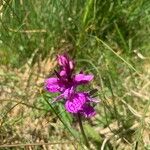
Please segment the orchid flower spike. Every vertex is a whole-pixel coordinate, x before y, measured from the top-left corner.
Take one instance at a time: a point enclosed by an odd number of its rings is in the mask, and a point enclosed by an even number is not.
[[[75,114],[79,113],[84,116],[87,117],[91,117],[95,115],[96,114],[95,110],[92,105],[92,103],[96,103],[97,101],[90,96],[89,92],[85,92],[77,91],[77,88],[78,86],[87,84],[94,79],[94,75],[84,74],[86,73],[81,72],[77,74],[74,73],[75,69],[75,65],[74,61],[69,58],[66,54],[63,55],[58,55],[57,57],[58,65],[60,66],[60,70],[56,71],[55,72],[56,76],[49,78],[45,80],[45,89],[49,92],[53,93],[57,93],[61,94],[54,100],[57,101],[63,98],[65,109],[70,113]]]

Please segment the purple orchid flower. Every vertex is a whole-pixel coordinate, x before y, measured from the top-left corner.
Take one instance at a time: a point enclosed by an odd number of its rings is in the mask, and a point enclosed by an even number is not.
[[[57,59],[59,66],[60,64],[60,69],[57,73],[57,71],[55,71],[56,75],[56,77],[52,77],[45,80],[45,89],[49,92],[56,93],[60,93],[60,95],[54,100],[56,101],[62,99],[66,100],[65,101],[65,109],[69,112],[74,114],[79,113],[85,116],[86,117],[91,117],[95,115],[96,113],[94,109],[90,104],[97,101],[92,98],[91,98],[89,93],[83,92],[79,92],[76,90],[77,86],[85,84],[87,84],[95,77],[92,75],[87,75],[81,72],[79,74],[75,74],[75,76],[73,73],[75,65],[73,61],[69,59],[69,57],[65,54],[63,55],[58,55]]]
[[[92,103],[93,101],[89,94],[88,93],[80,92],[80,93],[78,92],[77,94],[76,92],[72,98],[67,100],[65,104],[65,107],[68,112],[73,113],[78,113],[82,114],[86,117],[91,117],[95,115],[96,113],[93,107],[91,106],[90,105],[91,101]]]

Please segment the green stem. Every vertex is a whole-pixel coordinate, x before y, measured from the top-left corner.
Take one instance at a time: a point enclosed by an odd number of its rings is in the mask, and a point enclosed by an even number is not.
[[[89,147],[90,149],[90,146],[88,140],[84,131],[83,124],[82,123],[81,116],[78,112],[77,117],[78,115],[79,126],[83,137],[86,145],[88,149]]]

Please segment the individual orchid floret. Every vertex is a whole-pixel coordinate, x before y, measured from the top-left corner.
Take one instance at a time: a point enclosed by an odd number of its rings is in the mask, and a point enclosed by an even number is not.
[[[69,67],[71,71],[72,69],[73,71],[74,65],[73,61],[69,59],[69,57],[65,54],[63,55],[58,55],[58,59],[57,57],[58,61],[58,64],[63,67]]]
[[[71,113],[77,113],[82,110],[82,106],[86,103],[86,95],[85,97],[84,93],[77,93],[72,96],[74,97],[72,97],[66,101],[65,106],[66,110]]]
[[[94,101],[90,100],[92,99],[88,93],[86,93],[80,92],[82,93],[78,93],[74,94],[74,96],[70,98],[72,99],[67,100],[65,104],[65,107],[67,111],[74,114],[79,113],[85,116],[86,118],[94,116],[96,113],[94,109],[90,104],[90,103]]]
[[[59,74],[61,75],[59,76],[67,77],[71,76],[74,69],[74,62],[70,59],[69,58],[66,54],[62,55],[58,55],[57,58],[58,64],[59,64],[61,69]]]

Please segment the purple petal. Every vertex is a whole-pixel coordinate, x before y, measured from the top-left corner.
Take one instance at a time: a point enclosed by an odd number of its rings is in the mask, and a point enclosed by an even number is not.
[[[72,100],[68,100],[65,105],[66,110],[71,113],[76,113],[80,111],[81,109],[82,111],[82,106],[85,104],[86,100],[86,98],[84,94],[83,93],[79,93],[75,95],[74,96]]]
[[[75,74],[74,80],[76,84],[85,84],[91,81],[94,77],[93,75],[78,74],[76,76]]]
[[[55,92],[59,92],[60,87],[58,82],[58,78],[52,78],[54,77],[47,79],[45,81],[45,88],[47,91],[55,93]]]
[[[65,105],[66,110],[71,113],[77,113],[81,108],[81,106],[75,103],[75,101],[72,102],[68,100]]]
[[[69,66],[70,70],[73,70],[74,69],[74,65],[73,61],[70,60],[69,62]]]
[[[64,94],[62,94],[64,98],[69,99],[71,97],[75,90],[74,87],[71,87],[67,89],[62,93]]]
[[[59,74],[61,77],[67,77],[67,74],[66,70],[61,70]]]
[[[96,113],[93,107],[89,105],[84,105],[82,108],[82,114],[87,118],[93,117]]]

